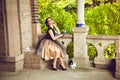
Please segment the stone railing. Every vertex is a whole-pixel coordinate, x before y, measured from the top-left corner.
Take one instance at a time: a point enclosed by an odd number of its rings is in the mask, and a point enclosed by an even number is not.
[[[108,68],[106,67],[110,64],[111,60],[112,59],[108,59],[104,57],[104,51],[107,47],[108,45],[112,44],[116,44],[116,43],[117,37],[115,36],[92,36],[88,35],[87,38],[87,42],[92,44],[96,49],[97,53],[97,55],[94,60],[94,62],[96,65],[96,67],[103,68]],[[114,46],[116,47],[117,45]],[[101,45],[100,46],[100,44],[101,44]],[[101,65],[101,66],[100,67],[100,65]]]
[[[88,35],[86,39],[88,40],[86,41],[92,44],[93,44],[97,51],[97,57],[95,57],[94,64],[95,62],[95,67],[104,68],[111,68],[111,70],[115,72],[115,74],[116,78],[120,78],[120,36],[103,36],[105,35],[99,36],[92,36]],[[107,47],[107,46],[111,44],[114,44],[115,46],[115,51],[116,55],[115,58],[109,59],[105,58],[104,55],[104,51]],[[98,45],[101,44],[102,44],[102,46]]]
[[[94,60],[94,63],[97,65],[94,67],[101,68],[107,68],[107,67],[110,63],[112,61],[116,59],[117,58],[109,58],[109,59],[104,57],[104,51],[107,47],[107,46],[111,44],[115,44],[115,50],[116,48],[115,52],[117,55],[118,51],[119,50],[117,50],[119,46],[118,45],[119,36],[102,36],[104,35],[100,36],[95,36],[87,35],[86,40],[87,38],[87,43],[89,43],[94,44],[92,45],[96,48],[97,54],[97,55]],[[59,39],[59,40],[61,43],[61,45],[62,43],[65,48],[66,48],[69,43],[73,40],[72,37],[73,39],[72,35],[66,35],[66,36]],[[101,46],[98,44],[103,44]]]
[[[94,44],[92,45],[96,48],[97,54],[97,55],[94,60],[95,67],[98,68],[108,68],[115,72],[116,71],[115,75],[116,75],[117,78],[120,78],[119,75],[120,77],[120,63],[119,65],[120,61],[120,45],[119,47],[120,43],[120,36],[112,36],[98,35],[100,36],[87,35],[86,39],[87,43],[89,43]],[[109,59],[104,57],[104,51],[110,44],[114,44],[115,46],[115,50],[116,56],[113,58],[109,58]],[[63,44],[65,47],[66,48],[68,44],[72,41],[73,41],[73,36],[71,35],[67,35],[64,37],[59,39],[62,44],[63,42]],[[100,43],[101,45],[101,46],[99,45]]]

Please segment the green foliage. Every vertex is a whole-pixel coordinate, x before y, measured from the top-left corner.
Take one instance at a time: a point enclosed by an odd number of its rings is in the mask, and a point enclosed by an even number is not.
[[[109,4],[103,5],[103,4],[99,6],[98,6],[93,9],[88,8],[84,11],[86,11],[85,18],[86,24],[90,27],[89,34],[94,35],[100,35],[98,34],[103,35],[120,35],[120,30],[119,32],[120,26],[120,4]],[[105,49],[104,54],[104,56],[107,58],[113,58],[115,55],[115,46],[111,45],[110,45]],[[95,53],[94,52],[90,52],[94,50],[92,47],[89,52],[88,50],[88,54],[91,59],[93,59],[95,55]],[[99,44],[99,46],[102,46],[102,44]],[[87,46],[90,47],[90,45]]]
[[[94,61],[94,59],[97,55],[97,53],[96,49],[91,43],[87,43],[88,47],[88,53],[89,59],[90,61]]]
[[[74,45],[73,47],[73,42],[70,42],[67,47],[66,51],[69,57],[69,59],[72,59],[74,56],[73,49]]]
[[[104,56],[107,58],[114,58],[115,56],[115,46],[116,45],[112,44],[110,45],[106,48],[104,52]]]
[[[45,27],[45,23],[44,23],[46,18],[48,17],[52,17],[53,19],[57,24],[57,25],[61,31],[66,30],[68,30],[68,33],[72,34],[72,27],[74,27],[75,23],[75,21],[73,17],[73,15],[72,15],[68,12],[67,12],[63,9],[58,7],[55,3],[49,2],[51,3],[47,4],[47,6],[43,7],[41,11],[41,9],[39,9],[39,18],[41,25],[42,31],[43,33],[46,32],[47,27]]]
[[[93,0],[85,0],[85,3],[93,4],[92,3]]]
[[[98,6],[93,9],[87,8],[85,14],[86,12],[85,16],[85,20],[87,25],[90,27],[89,34],[96,35],[100,35],[98,34],[105,35],[120,35],[120,30],[119,32],[120,26],[120,5],[118,4],[109,4],[103,5],[103,4],[99,6]]]
[[[66,5],[64,9],[66,10],[64,11],[67,11],[71,13],[76,13],[77,11],[77,4],[76,3],[72,3],[67,5]]]

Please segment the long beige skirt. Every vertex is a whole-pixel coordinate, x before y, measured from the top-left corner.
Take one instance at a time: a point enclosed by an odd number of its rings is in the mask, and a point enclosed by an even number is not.
[[[63,52],[61,48],[58,44],[53,41],[48,39],[43,39],[45,40],[42,40],[40,44],[38,49],[37,54],[40,54],[43,59],[47,61],[53,59],[61,57],[65,57],[64,56]]]

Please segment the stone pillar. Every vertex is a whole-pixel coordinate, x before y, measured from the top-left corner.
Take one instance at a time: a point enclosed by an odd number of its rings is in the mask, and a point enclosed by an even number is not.
[[[31,47],[32,45],[32,31],[31,24],[32,26],[31,21],[31,11],[30,0],[17,0],[19,4],[18,5],[19,10],[18,8],[19,15],[18,13],[19,17],[20,24],[19,22],[20,27],[20,31],[21,43],[21,48],[22,50],[27,47]]]
[[[84,15],[84,0],[78,0],[77,5],[77,22],[76,27],[81,27],[85,26]]]
[[[115,74],[116,78],[120,78],[120,37],[118,37],[118,41],[117,39],[115,44],[116,50],[116,70]]]
[[[23,69],[23,62],[24,56],[25,55],[21,54],[20,35],[19,21],[18,12],[18,0],[0,0],[0,70],[5,71],[17,71]]]
[[[30,0],[31,6],[32,20],[32,38],[33,46],[36,46],[36,44],[38,41],[38,36],[41,32],[41,30],[38,16],[38,1],[36,0]]]
[[[76,26],[77,27],[73,28],[74,38],[73,37],[74,46],[74,60],[76,63],[78,68],[79,67],[84,68],[88,66],[88,64],[87,66],[88,62],[89,58],[88,60],[87,50],[86,37],[88,31],[88,27],[85,27],[84,14],[84,0],[78,0],[77,5],[77,21]]]
[[[87,50],[86,37],[88,31],[88,27],[79,27],[81,28],[76,27],[74,29],[73,27],[74,39],[73,37],[74,47],[74,61],[76,62],[77,66],[78,67],[83,68],[88,67],[88,62],[89,58],[88,60]]]

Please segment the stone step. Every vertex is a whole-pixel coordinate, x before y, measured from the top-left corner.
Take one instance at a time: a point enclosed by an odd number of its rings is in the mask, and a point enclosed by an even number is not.
[[[38,69],[43,70],[46,66],[47,68],[48,62],[43,61],[43,59],[41,59],[40,55],[35,54],[35,51],[27,51],[29,52],[25,52],[24,64],[24,68],[27,69]]]

